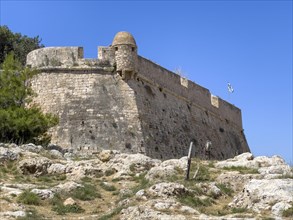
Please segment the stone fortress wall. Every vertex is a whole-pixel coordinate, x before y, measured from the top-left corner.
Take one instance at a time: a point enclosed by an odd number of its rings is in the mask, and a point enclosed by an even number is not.
[[[241,113],[240,109],[213,95],[206,89],[142,57],[137,55],[137,45],[132,35],[126,32],[119,32],[115,37],[111,46],[98,48],[98,59],[84,59],[82,47],[56,47],[42,48],[31,52],[27,57],[27,65],[39,69],[41,73],[32,80],[32,87],[37,94],[34,100],[45,112],[50,112],[59,116],[60,120],[59,124],[50,131],[52,135],[52,143],[76,150],[97,151],[101,149],[115,149],[125,152],[140,152],[152,157],[161,159],[176,158],[187,155],[190,140],[194,142],[195,148],[193,155],[197,157],[205,157],[204,149],[207,141],[212,141],[211,158],[225,159],[250,150],[243,133]]]

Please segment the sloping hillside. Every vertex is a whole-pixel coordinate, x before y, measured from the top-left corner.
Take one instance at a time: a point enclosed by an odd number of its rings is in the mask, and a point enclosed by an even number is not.
[[[249,152],[225,161],[204,161],[193,158],[191,169],[191,180],[185,180],[187,161],[186,157],[164,161],[153,159],[140,154],[124,154],[117,151],[106,150],[94,155],[78,154],[70,152],[65,152],[57,146],[50,145],[48,149],[30,144],[19,146],[12,144],[0,144],[0,219],[98,219],[102,220],[109,219],[135,220],[140,219],[172,219],[176,220],[191,219],[273,219],[277,218],[288,219],[293,218],[293,189],[292,168],[285,163],[283,159],[277,156],[271,157],[253,157]]]

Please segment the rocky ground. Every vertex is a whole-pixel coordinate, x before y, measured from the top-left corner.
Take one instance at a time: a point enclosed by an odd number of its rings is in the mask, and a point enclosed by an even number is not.
[[[115,151],[106,150],[93,155],[77,154],[66,152],[56,146],[51,145],[48,149],[31,144],[19,146],[12,144],[0,144],[0,219],[94,219],[104,220],[109,219],[133,220],[142,219],[186,220],[195,219],[293,219],[293,172],[291,167],[285,163],[283,159],[277,156],[271,157],[254,157],[249,152],[225,161],[204,161],[193,159],[191,169],[190,180],[184,180],[188,158],[174,159],[164,161],[156,160],[140,154],[126,154]]]

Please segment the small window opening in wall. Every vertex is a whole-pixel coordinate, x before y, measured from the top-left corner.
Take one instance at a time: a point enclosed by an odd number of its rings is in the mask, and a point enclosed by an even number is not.
[[[160,87],[159,86],[159,91],[162,92],[162,88]]]
[[[224,131],[224,129],[220,127],[219,130],[219,131],[223,133]]]
[[[135,51],[135,47],[132,47],[132,51]]]
[[[115,47],[115,51],[118,51],[118,47]]]
[[[155,148],[156,153],[157,152],[159,151],[159,150],[157,146]]]
[[[127,149],[131,149],[132,147],[133,146],[129,143],[126,143],[125,146]]]

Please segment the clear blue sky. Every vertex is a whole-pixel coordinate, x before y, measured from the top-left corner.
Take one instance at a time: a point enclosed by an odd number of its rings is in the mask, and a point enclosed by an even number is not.
[[[254,155],[280,155],[292,164],[292,17],[292,1],[159,1],[49,1],[9,1],[1,0],[1,12],[0,21],[1,25],[7,25],[14,32],[18,32],[33,37],[39,35],[42,39],[42,43],[46,46],[83,46],[87,57],[96,57],[98,45],[110,45],[116,32],[124,30],[132,33],[137,41],[139,54],[171,70],[181,67],[185,75],[193,81],[209,89],[212,93],[225,99],[242,109],[243,123],[247,140]],[[231,82],[235,90],[230,96],[227,91],[227,82]]]

